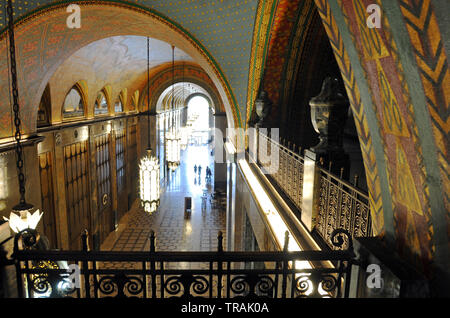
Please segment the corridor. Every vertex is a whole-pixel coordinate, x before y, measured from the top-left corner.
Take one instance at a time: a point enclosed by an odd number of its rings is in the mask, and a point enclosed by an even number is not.
[[[169,173],[169,177],[161,188],[161,202],[160,207],[154,214],[148,214],[141,209],[138,200],[122,219],[116,230],[111,233],[102,245],[101,250],[124,251],[148,251],[150,247],[150,242],[149,238],[151,230],[155,230],[156,240],[156,249],[160,251],[213,251],[217,249],[217,233],[222,230],[224,237],[223,245],[226,246],[225,228],[226,210],[225,204],[211,205],[211,195],[214,191],[213,187],[214,181],[206,182],[206,166],[213,170],[214,162],[208,145],[190,145],[181,154],[181,164],[175,171]],[[184,197],[192,197],[192,209],[190,213],[184,213]],[[202,167],[200,175],[193,170],[195,165]],[[207,199],[202,199],[205,191]],[[202,208],[202,200],[206,201]],[[221,196],[227,196],[224,192]]]

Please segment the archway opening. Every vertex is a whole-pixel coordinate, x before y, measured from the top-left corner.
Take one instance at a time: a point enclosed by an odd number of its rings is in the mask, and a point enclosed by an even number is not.
[[[189,100],[187,107],[187,115],[188,120],[192,125],[192,129],[190,137],[188,141],[190,145],[204,145],[210,142],[211,135],[210,131],[211,127],[211,121],[212,111],[208,101],[205,97],[201,96],[195,96]]]

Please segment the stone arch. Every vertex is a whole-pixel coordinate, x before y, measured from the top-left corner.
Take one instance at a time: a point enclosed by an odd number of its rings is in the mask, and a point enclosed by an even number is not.
[[[151,94],[150,99],[151,112],[155,112],[158,100],[161,94],[169,87],[173,84],[184,82],[189,82],[198,85],[207,91],[211,98],[216,112],[226,112],[224,104],[220,95],[213,82],[209,77],[208,74],[199,67],[191,63],[185,63],[184,65],[178,61],[175,65],[175,75],[172,80],[172,68],[171,64],[167,64],[155,70],[156,74],[150,78],[150,90]],[[139,104],[141,111],[144,111],[144,106],[147,100],[147,85],[142,90]],[[183,75],[183,66],[185,71]]]
[[[60,107],[61,119],[66,121],[69,120],[73,120],[73,118],[78,118],[82,117],[85,118],[87,114],[88,110],[88,105],[87,90],[88,90],[86,81],[82,80],[81,80],[77,82],[66,92],[65,97],[63,103]],[[73,117],[65,117],[64,114],[64,106],[67,96],[74,88],[79,94],[80,95],[83,107],[83,112],[84,113],[79,116]]]
[[[96,93],[97,95],[95,98],[95,102],[93,106],[93,110],[94,116],[108,115],[112,113],[113,111],[113,107],[112,102],[113,102],[111,94],[111,87],[110,85],[106,85],[102,88]],[[101,102],[99,99],[99,95],[103,95],[107,104],[107,110],[104,112],[95,113],[96,109],[96,105],[97,105]]]
[[[201,97],[205,98],[208,102],[209,106],[213,111],[213,113],[215,113],[215,109],[214,104],[210,98],[206,94],[199,92],[191,94],[185,99],[184,105],[187,106],[192,98],[200,96]]]
[[[51,101],[50,86],[48,83],[42,95],[38,110],[37,126],[40,127],[48,125],[51,123]]]

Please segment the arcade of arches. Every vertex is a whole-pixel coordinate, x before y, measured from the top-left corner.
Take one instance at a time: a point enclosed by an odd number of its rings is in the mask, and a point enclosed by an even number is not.
[[[210,250],[218,230],[225,232],[226,250],[280,250],[279,228],[267,221],[263,202],[252,186],[253,178],[262,186],[301,249],[332,249],[328,238],[333,229],[344,228],[351,233],[359,250],[370,254],[395,279],[421,288],[399,292],[421,296],[449,296],[450,287],[449,118],[450,85],[449,78],[450,39],[447,0],[313,0],[147,1],[71,1],[81,7],[81,28],[68,28],[65,1],[14,1],[18,83],[25,163],[27,201],[44,212],[37,229],[46,236],[50,249],[81,249],[81,233],[87,228],[91,249],[146,250],[151,228],[158,233],[158,248],[165,250]],[[0,216],[8,217],[13,206],[19,201],[10,82],[8,44],[5,15],[0,16]],[[139,162],[149,144],[160,162],[161,204],[152,216],[142,212],[139,201]],[[174,172],[167,168],[166,137],[171,128],[190,133],[181,150],[181,164]],[[380,28],[368,28],[369,4],[378,4]],[[193,198],[192,219],[182,218],[186,195]],[[250,150],[256,143],[259,156],[270,154],[271,164],[254,157]],[[200,197],[210,195],[205,217]],[[205,105],[199,115],[195,101],[201,97]],[[368,289],[358,295],[373,296]],[[257,130],[256,140],[247,132]],[[213,174],[207,180],[206,167]],[[147,37],[150,49],[147,61]],[[0,13],[6,11],[2,1]],[[7,225],[0,229],[9,233]],[[270,170],[275,161],[277,170]]]

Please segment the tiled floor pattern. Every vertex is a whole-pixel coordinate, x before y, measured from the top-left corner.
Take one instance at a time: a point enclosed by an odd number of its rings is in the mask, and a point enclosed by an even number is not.
[[[149,214],[143,211],[136,202],[133,207],[121,221],[118,231],[111,233],[102,246],[102,250],[121,251],[150,251],[150,237],[151,230],[155,230],[156,242],[156,251],[216,251],[218,244],[217,237],[220,230],[223,234],[223,246],[226,247],[226,213],[225,206],[211,206],[211,200],[207,198],[206,203],[202,208],[202,197],[205,189],[209,195],[212,191],[212,187],[204,182],[204,172],[206,165],[213,169],[213,159],[209,154],[208,146],[198,147],[189,147],[182,155],[182,164],[171,175],[167,185],[161,196],[161,204],[159,210],[153,214]],[[108,262],[98,265],[103,268],[141,268],[141,264]],[[184,199],[187,195],[192,197],[192,212],[185,214],[184,209]],[[199,268],[197,264],[185,264],[168,264],[169,268]],[[204,183],[199,185],[199,178],[192,168],[197,164],[201,164],[203,168],[203,175],[199,177]],[[201,264],[201,268],[207,268],[208,264]]]

